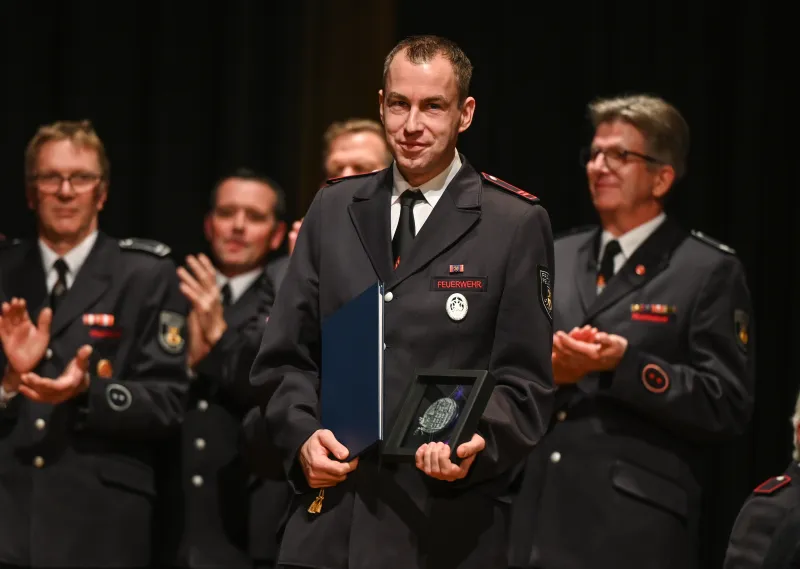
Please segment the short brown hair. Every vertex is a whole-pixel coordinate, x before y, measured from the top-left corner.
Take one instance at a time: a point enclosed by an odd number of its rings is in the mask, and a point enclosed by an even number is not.
[[[588,107],[590,119],[595,128],[604,123],[623,121],[637,128],[646,137],[647,153],[676,169],[676,179],[680,179],[685,174],[690,142],[690,132],[689,127],[683,116],[675,107],[658,96],[639,94],[594,100]]]
[[[102,179],[107,182],[110,176],[110,164],[103,143],[97,134],[92,124],[88,119],[79,121],[58,121],[51,124],[40,126],[28,144],[25,153],[25,176],[27,183],[31,183],[36,173],[35,171],[39,153],[41,149],[46,143],[54,141],[68,140],[78,147],[90,149],[96,151],[101,169]]]
[[[360,118],[352,118],[347,120],[334,122],[328,126],[323,136],[324,148],[323,160],[327,159],[330,152],[330,148],[334,140],[343,135],[348,134],[355,134],[365,132],[373,133],[379,136],[384,143],[386,152],[386,160],[387,164],[391,162],[392,158],[385,140],[385,133],[382,125],[378,122],[370,119]]]
[[[448,39],[433,35],[410,36],[400,41],[385,58],[383,73],[383,85],[385,89],[389,68],[395,56],[400,52],[404,52],[407,59],[412,63],[416,65],[429,62],[440,54],[451,63],[455,75],[458,91],[458,106],[462,106],[469,94],[469,89],[472,76],[473,66],[468,58],[458,45]]]

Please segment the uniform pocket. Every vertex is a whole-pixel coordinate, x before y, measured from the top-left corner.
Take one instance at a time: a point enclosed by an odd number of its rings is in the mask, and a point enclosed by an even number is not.
[[[617,460],[612,469],[611,480],[612,486],[622,493],[668,511],[684,519],[688,518],[689,500],[686,490],[673,481],[650,471],[630,463]]]
[[[146,465],[132,461],[126,461],[114,459],[110,459],[102,462],[99,466],[98,475],[101,481],[105,485],[118,487],[153,497],[156,495],[154,475],[152,468]]]

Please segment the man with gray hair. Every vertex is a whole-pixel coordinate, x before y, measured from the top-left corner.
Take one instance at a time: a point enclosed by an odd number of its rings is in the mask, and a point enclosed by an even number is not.
[[[797,563],[800,558],[797,554],[800,532],[800,521],[798,509],[800,505],[800,440],[800,395],[796,403],[792,419],[794,447],[791,461],[783,474],[770,478],[754,489],[751,495],[745,502],[737,518],[731,533],[724,563],[723,569],[756,569],[771,567],[786,569],[800,566],[789,562]]]
[[[553,297],[554,329],[552,364],[557,387],[555,412],[547,434],[530,455],[512,519],[511,566],[542,569],[605,568],[691,569],[698,566],[698,532],[701,496],[709,481],[711,443],[741,434],[750,419],[753,399],[752,312],[745,271],[732,249],[696,231],[686,231],[664,213],[664,200],[676,180],[685,174],[690,130],[678,110],[663,99],[645,94],[598,100],[588,106],[595,136],[581,157],[600,227],[580,229],[555,241],[556,277]]]

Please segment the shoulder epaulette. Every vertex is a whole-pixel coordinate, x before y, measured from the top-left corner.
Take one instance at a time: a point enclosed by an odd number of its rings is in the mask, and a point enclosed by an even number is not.
[[[699,231],[695,230],[691,230],[691,235],[698,240],[706,244],[716,248],[724,252],[735,255],[736,251],[732,248],[725,244],[718,241]]]
[[[135,238],[127,238],[119,241],[120,248],[124,250],[130,250],[144,252],[160,257],[165,257],[170,254],[171,248],[165,244],[154,240]]]
[[[326,184],[329,185],[335,184],[344,180],[356,179],[357,178],[369,176],[373,175],[382,170],[377,170],[375,171],[351,175],[349,176],[344,176],[335,178],[331,178],[326,181]]]
[[[754,493],[770,495],[791,483],[791,477],[788,475],[781,475],[770,478],[754,489]]]
[[[9,249],[22,243],[22,240],[17,238],[11,239],[4,237],[0,239],[0,250]]]
[[[592,231],[597,229],[599,227],[595,224],[588,224],[586,225],[576,226],[554,234],[553,237],[555,239],[559,239],[586,232]]]
[[[525,200],[534,204],[538,204],[540,200],[534,195],[526,191],[516,187],[492,175],[482,172],[482,177],[492,184]]]

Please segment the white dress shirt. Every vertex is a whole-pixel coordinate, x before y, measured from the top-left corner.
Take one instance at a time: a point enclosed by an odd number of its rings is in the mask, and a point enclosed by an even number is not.
[[[98,236],[98,232],[94,231],[79,244],[61,257],[46,245],[40,238],[38,242],[42,260],[44,273],[46,277],[46,285],[48,294],[51,292],[58,279],[58,273],[54,266],[55,262],[60,258],[64,260],[67,266],[66,285],[68,289],[71,288],[80,269],[84,263],[96,241]]]
[[[622,235],[616,238],[607,231],[602,232],[599,250],[598,264],[603,257],[606,245],[611,241],[616,239],[620,245],[621,251],[614,258],[614,273],[615,275],[628,259],[633,255],[636,250],[661,224],[666,219],[666,215],[662,212],[657,216]]]
[[[403,177],[400,173],[395,162],[393,166],[393,190],[391,198],[391,234],[393,238],[399,221],[401,208],[400,196],[406,189],[420,189],[425,200],[416,202],[413,208],[415,227],[415,232],[418,233],[446,188],[458,172],[462,164],[457,150],[453,160],[447,168],[434,178],[418,187],[412,187]]]
[[[244,293],[261,274],[265,270],[262,268],[257,268],[229,279],[229,278],[218,272],[216,275],[216,281],[220,290],[224,287],[226,283],[230,283],[231,295],[231,304],[235,304]]]

